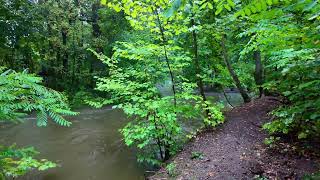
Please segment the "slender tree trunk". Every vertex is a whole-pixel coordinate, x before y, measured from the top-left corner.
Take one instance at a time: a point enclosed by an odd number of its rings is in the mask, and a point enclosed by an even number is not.
[[[96,2],[92,4],[92,29],[93,29],[92,33],[94,38],[96,38],[100,37],[101,33],[101,31],[100,27],[98,23],[99,18],[98,11],[99,10],[101,6],[100,7],[100,2],[99,0],[97,1]]]
[[[159,26],[160,31],[163,43],[164,53],[167,67],[169,71],[172,84],[172,89],[174,101],[174,105],[175,107],[177,103],[176,94],[175,81],[173,72],[170,64],[168,55],[166,45],[167,41],[165,36],[164,33],[164,29],[163,29],[161,21],[158,13],[157,10],[154,10],[155,13],[157,17],[157,19]]]
[[[65,72],[67,75],[68,71],[68,58],[69,54],[68,56],[67,43],[67,39],[68,31],[66,29],[62,29],[61,32],[63,45],[64,47],[63,63],[64,74]]]
[[[227,98],[227,94],[226,94],[224,89],[222,90],[223,92],[223,94],[228,104],[233,108],[234,107],[231,103],[228,97]]]
[[[75,39],[75,35],[73,32],[73,49],[72,53],[73,51],[72,57],[73,55],[72,68],[71,83],[71,84],[73,87],[77,87],[75,83],[75,79],[76,79],[75,75],[76,63],[76,54],[77,50],[76,52]]]
[[[164,45],[164,49],[166,62],[170,75],[171,80],[172,84],[172,89],[174,101],[174,106],[176,106],[177,105],[176,92],[175,84],[174,75],[170,65],[169,60],[167,53],[166,45]]]
[[[51,23],[48,18],[49,17],[46,17],[47,31],[48,48],[43,51],[47,51],[50,57],[54,57],[55,55],[55,59],[53,59],[50,63],[51,68],[48,68],[49,73],[47,73],[47,78],[46,85],[52,87],[57,90],[58,87],[56,82],[59,75],[54,67],[60,66],[59,65],[60,51],[59,47],[55,46],[51,39],[52,35],[52,28]],[[41,72],[45,72],[46,70],[42,64],[42,68]],[[45,12],[48,13],[49,15],[49,12]]]
[[[24,54],[25,59],[28,64],[26,64],[26,66],[29,70],[31,73],[35,73],[34,70],[34,62],[32,58],[32,54],[31,56],[30,52],[26,52],[25,56]]]
[[[197,84],[200,94],[204,102],[208,101],[207,100],[204,90],[204,87],[203,82],[200,76],[201,74],[201,70],[199,60],[198,45],[197,38],[197,34],[195,30],[193,29],[192,33],[193,41],[194,60],[195,70],[196,74]],[[205,111],[207,118],[211,119],[212,118],[210,114],[209,108],[207,103],[204,103],[206,108]],[[194,27],[195,25],[194,14],[192,14],[191,21],[191,27]]]
[[[100,38],[102,32],[98,22],[99,20],[99,16],[98,12],[101,7],[100,2],[100,0],[95,0],[92,5],[91,8],[91,15],[92,23],[91,21],[92,29],[92,33],[93,39],[97,39]],[[98,67],[98,65],[97,65],[100,61],[98,60],[96,56],[92,55],[89,62],[89,73],[92,74]],[[94,48],[97,53],[102,53],[103,51],[103,47],[100,46],[100,44],[96,44],[95,43]],[[92,88],[95,87],[95,83],[93,78],[89,78],[89,83]]]
[[[156,139],[160,154],[161,160],[164,161],[168,160],[170,157],[170,143],[169,145],[166,141],[165,143],[165,139],[169,137],[170,139],[170,136],[167,136],[167,137],[164,135],[161,136],[157,135]],[[156,122],[156,114],[154,114],[153,117],[154,124],[156,131],[159,131],[159,128],[157,123]],[[164,129],[166,128],[160,125],[160,128]]]
[[[227,50],[225,44],[225,40],[226,38],[224,34],[221,41],[221,44],[222,50],[224,62],[234,82],[236,86],[239,90],[242,97],[245,103],[247,103],[251,101],[251,99],[245,90],[246,89],[242,86],[240,81],[231,64],[228,55]]]
[[[166,161],[169,160],[170,156],[170,147],[167,143],[164,148],[165,148],[164,159],[162,160]]]
[[[262,86],[264,82],[263,71],[263,65],[261,59],[261,54],[259,50],[258,50],[254,52],[253,57],[254,55],[255,65],[255,72],[254,76],[257,87],[258,85],[259,93],[259,98],[261,98],[264,93],[264,90]]]
[[[162,144],[159,136],[157,135],[156,139],[159,150],[161,160],[164,160],[165,159],[165,155],[163,153],[162,148]],[[154,123],[153,121],[156,131],[158,131],[158,126],[156,122],[156,114],[154,114],[153,117]],[[146,117],[149,118],[149,116]]]
[[[176,92],[175,81],[174,76],[170,63],[169,59],[166,45],[167,41],[167,40],[164,33],[164,29],[163,27],[158,13],[157,10],[153,10],[157,17],[157,21],[158,21],[160,31],[162,39],[163,46],[164,50],[164,54],[166,63],[170,76],[172,84],[171,88],[172,88],[174,104],[175,108],[177,104]],[[170,157],[170,145],[166,143],[164,143],[164,150],[163,159],[161,160],[165,161],[169,159]],[[168,135],[169,138],[172,138],[170,137],[172,136]],[[171,134],[171,132],[168,133]],[[163,128],[165,128],[164,126]]]
[[[54,70],[54,72],[56,72],[53,78],[54,80],[55,90],[60,90],[60,85],[58,85],[58,81],[60,81],[57,79],[62,79],[62,73],[58,71]],[[57,47],[56,50],[56,63],[54,63],[58,65],[58,67],[60,66],[61,52],[60,47]]]

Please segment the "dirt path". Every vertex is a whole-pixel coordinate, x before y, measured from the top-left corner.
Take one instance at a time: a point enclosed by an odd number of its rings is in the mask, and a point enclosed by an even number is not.
[[[260,127],[270,119],[266,114],[279,104],[272,97],[266,97],[234,109],[226,113],[227,122],[216,130],[211,132],[206,132],[196,137],[193,141],[186,145],[182,151],[176,156],[172,160],[176,166],[175,171],[175,177],[169,176],[165,169],[162,169],[149,179],[181,179],[185,180],[202,179],[253,179],[254,176],[267,177],[271,179],[299,179],[307,172],[312,172],[317,169],[315,161],[309,159],[288,153],[282,153],[269,149],[263,144],[263,140],[267,137],[266,133]],[[203,154],[203,158],[191,159],[192,153],[197,152]]]

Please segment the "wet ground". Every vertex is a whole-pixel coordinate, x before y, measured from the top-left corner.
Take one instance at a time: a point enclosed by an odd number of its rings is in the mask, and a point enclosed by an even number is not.
[[[305,173],[316,172],[319,168],[317,161],[320,158],[312,158],[312,156],[302,156],[289,151],[290,144],[286,144],[285,147],[278,149],[271,149],[262,143],[267,136],[265,131],[261,129],[262,125],[270,120],[270,117],[266,114],[279,105],[279,101],[271,97],[266,97],[233,109],[226,113],[227,122],[222,125],[215,130],[204,132],[196,137],[196,138],[185,146],[183,150],[179,153],[169,162],[175,165],[175,167],[170,174],[164,167],[149,179],[175,179],[184,180],[217,179],[221,180],[236,179],[251,179],[255,178],[278,179],[301,179]],[[198,154],[198,159],[193,155]],[[283,151],[286,147],[287,151]]]

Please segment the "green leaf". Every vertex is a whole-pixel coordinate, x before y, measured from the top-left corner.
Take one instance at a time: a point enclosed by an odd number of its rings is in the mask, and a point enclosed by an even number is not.
[[[224,4],[224,7],[229,11],[231,11],[231,7],[227,4]]]
[[[108,0],[101,0],[101,4],[104,5],[106,5],[107,1]]]
[[[233,9],[235,6],[235,2],[234,4],[233,0],[227,0],[227,2]]]
[[[182,4],[182,0],[173,0],[170,4],[170,8],[169,8],[164,12],[164,16],[168,18],[172,17],[178,10],[181,6]]]
[[[298,139],[303,139],[307,138],[308,135],[304,132],[301,132],[300,134],[299,132]]]
[[[216,11],[215,14],[216,15],[220,14],[221,13],[223,9],[222,6],[218,6]]]

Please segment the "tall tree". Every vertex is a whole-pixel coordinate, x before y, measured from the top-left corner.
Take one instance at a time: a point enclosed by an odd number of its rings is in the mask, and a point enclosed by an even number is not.
[[[222,53],[224,62],[234,82],[236,86],[240,92],[241,95],[245,103],[247,103],[251,101],[251,99],[245,89],[242,85],[237,74],[236,73],[233,68],[229,58],[228,53],[226,46],[226,35],[222,35],[221,42]]]
[[[255,71],[254,76],[256,84],[259,90],[259,97],[263,97],[262,96],[264,93],[263,87],[262,86],[264,82],[263,71],[263,65],[261,59],[261,54],[259,50],[255,51],[254,51],[253,55],[255,62]]]

